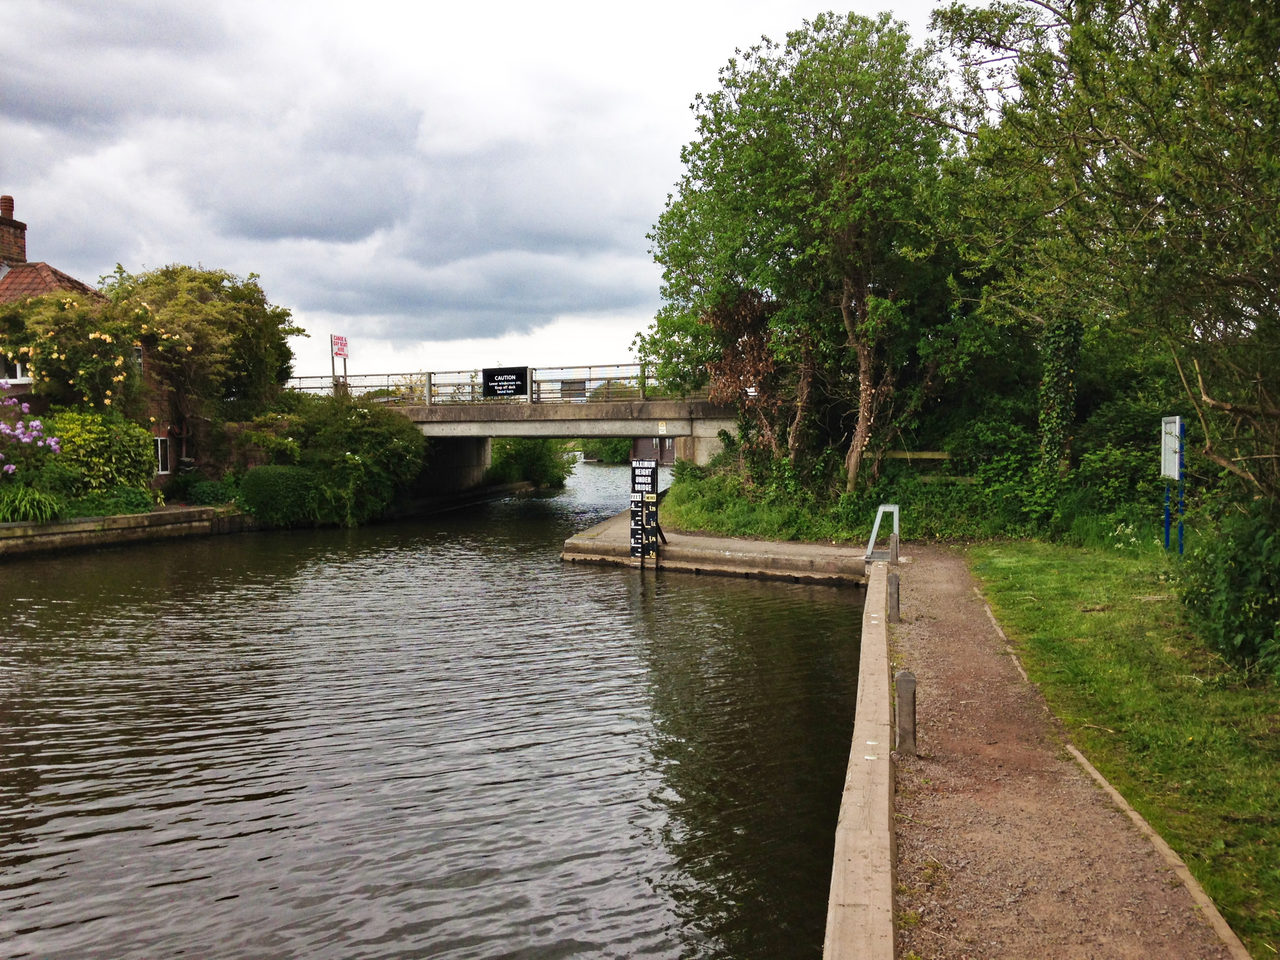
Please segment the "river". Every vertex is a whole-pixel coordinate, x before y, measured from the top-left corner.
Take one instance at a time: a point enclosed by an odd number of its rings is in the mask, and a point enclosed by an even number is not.
[[[419,521],[360,529],[244,534],[12,561],[0,566],[0,601],[7,612],[0,655],[0,955],[16,958],[558,958],[563,957],[816,958],[820,956],[833,835],[852,726],[862,593],[831,588],[562,565],[557,554],[565,537],[626,507],[627,469],[582,464],[560,496],[499,501]]]

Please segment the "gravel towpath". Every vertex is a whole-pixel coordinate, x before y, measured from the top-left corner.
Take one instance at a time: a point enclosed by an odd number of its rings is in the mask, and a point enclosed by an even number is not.
[[[1050,714],[1037,687],[1027,682],[978,594],[962,557],[954,549],[912,546],[901,570],[901,623],[890,628],[895,669],[908,668],[918,677],[918,758],[901,758],[897,764],[898,957],[940,960],[1158,958],[1162,960],[1242,959],[1248,956],[1228,932],[1225,940],[1166,858],[1071,755],[1061,727]]]

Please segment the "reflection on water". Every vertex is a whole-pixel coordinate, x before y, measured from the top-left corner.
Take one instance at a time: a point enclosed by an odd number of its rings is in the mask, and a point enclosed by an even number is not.
[[[852,719],[860,597],[845,591],[560,565],[556,555],[565,536],[624,507],[627,471],[585,465],[561,497],[505,501],[420,522],[359,530],[222,537],[9,563],[0,569],[0,599],[8,614],[0,650],[0,940],[14,957],[817,957],[820,949],[834,823]]]

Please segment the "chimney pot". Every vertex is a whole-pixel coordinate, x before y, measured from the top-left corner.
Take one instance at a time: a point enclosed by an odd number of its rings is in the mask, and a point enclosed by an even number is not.
[[[14,201],[12,196],[4,195],[0,197],[0,262],[11,265],[26,262],[26,224],[13,219]]]

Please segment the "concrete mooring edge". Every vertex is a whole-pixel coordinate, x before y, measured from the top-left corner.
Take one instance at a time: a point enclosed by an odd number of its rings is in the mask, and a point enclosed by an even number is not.
[[[894,771],[892,762],[891,677],[888,646],[887,607],[888,563],[876,561],[867,565],[869,576],[863,616],[859,670],[853,736],[837,826],[823,955],[824,960],[893,960],[895,952],[893,901],[895,865],[893,818]]]

